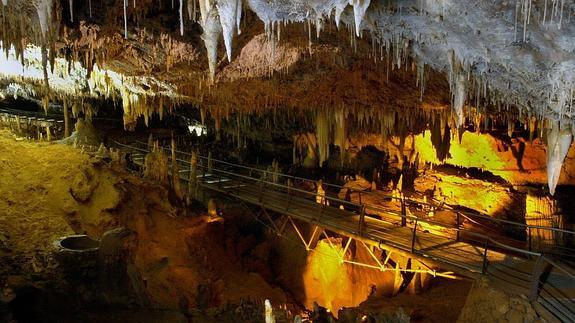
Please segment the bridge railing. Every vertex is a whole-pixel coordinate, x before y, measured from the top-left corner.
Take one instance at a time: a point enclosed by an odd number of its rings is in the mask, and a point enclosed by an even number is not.
[[[575,275],[565,266],[554,261],[541,250],[531,250],[523,244],[517,245],[506,240],[497,239],[490,235],[484,234],[462,226],[458,220],[454,225],[429,218],[419,217],[397,210],[392,210],[374,205],[345,200],[330,195],[320,196],[317,204],[318,194],[314,189],[303,189],[295,185],[291,181],[269,180],[270,176],[276,173],[221,161],[200,157],[198,164],[198,176],[200,182],[214,186],[227,194],[239,196],[242,189],[252,184],[259,189],[260,195],[269,190],[285,194],[287,198],[287,206],[289,210],[292,199],[307,200],[317,212],[302,220],[319,224],[330,230],[340,231],[361,238],[377,241],[408,252],[437,260],[444,263],[473,272],[485,274],[493,263],[502,262],[501,255],[514,256],[525,258],[536,258],[541,265],[536,266],[531,276],[530,300],[538,302],[560,319],[573,318],[573,301],[568,297],[562,297],[562,290],[545,279],[542,273],[552,271],[560,272],[574,280]],[[448,239],[449,243],[465,242],[475,247],[467,255],[467,261],[433,252],[445,244],[445,240],[432,240],[433,236]],[[538,229],[547,229],[571,235],[570,231],[552,228],[533,226],[500,219],[486,218],[486,219],[525,228]],[[183,169],[189,169],[189,154],[178,152],[177,159]],[[392,231],[402,226],[411,231],[409,236],[402,238]],[[349,212],[330,213],[329,218],[325,215],[327,208],[341,206]],[[485,218],[484,216],[462,212],[457,216],[468,217]],[[368,222],[365,216],[370,213],[385,215],[380,219],[370,217]],[[147,152],[146,148],[127,146],[124,147],[143,153]],[[333,221],[333,216],[340,217],[351,221]],[[181,180],[188,180],[185,174]],[[404,203],[413,201],[401,199]],[[387,239],[381,239],[387,235]]]
[[[468,230],[462,230],[471,227],[497,241],[519,248],[524,248],[530,251],[553,252],[568,256],[575,256],[575,232],[558,228],[534,225],[503,219],[491,217],[480,213],[465,211],[443,203],[430,203],[402,196],[400,197],[387,194],[379,191],[375,192],[329,183],[321,183],[322,187],[326,188],[326,198],[333,199],[333,195],[338,197],[334,201],[336,205],[346,204],[352,200],[343,201],[339,198],[340,194],[351,196],[356,202],[350,205],[359,211],[363,205],[368,215],[381,217],[381,219],[405,226],[408,213],[420,212],[419,218],[425,217],[427,212],[449,211],[452,215],[451,221],[457,229],[463,229],[451,233],[460,238],[469,237]],[[197,156],[200,163],[211,163],[214,168],[227,169],[256,178],[262,178],[266,181],[304,189],[308,192],[307,197],[314,200],[317,193],[318,181],[277,172],[270,170],[240,165],[204,156]],[[177,158],[182,162],[189,164],[191,153],[176,151]],[[388,200],[387,207],[372,203],[383,199]],[[148,144],[141,142],[136,142],[139,148],[146,150]],[[163,147],[170,157],[171,149]]]
[[[568,278],[575,279],[574,275],[563,266],[558,264],[542,253],[532,251],[506,244],[496,240],[489,236],[456,226],[449,226],[444,223],[397,212],[392,216],[400,218],[399,222],[405,222],[407,227],[411,230],[411,235],[406,239],[401,240],[399,235],[394,235],[391,228],[384,225],[376,225],[377,221],[388,222],[375,219],[365,220],[366,209],[373,209],[381,213],[381,208],[363,205],[330,196],[320,196],[321,203],[311,202],[315,207],[316,211],[310,217],[302,220],[318,224],[326,229],[342,232],[373,241],[378,241],[399,249],[473,272],[485,274],[494,263],[503,261],[501,255],[538,259],[538,263],[545,262],[545,272],[553,271],[565,273]],[[275,182],[243,175],[234,172],[222,170],[212,167],[210,171],[213,175],[215,183],[226,193],[240,197],[241,186],[236,183],[250,183],[258,185],[261,195],[265,189],[281,192],[288,195],[288,210],[292,196],[303,197],[308,200],[319,197],[316,193]],[[556,286],[537,272],[537,265],[531,277],[530,300],[536,301],[560,319],[565,320],[575,315],[573,308],[574,301],[568,297],[560,287]],[[445,240],[433,241],[430,236],[446,237],[445,232],[437,232],[428,229],[433,227],[454,232],[451,238],[451,243],[457,243],[464,232],[467,242],[477,246],[472,250],[467,259],[445,257],[440,253],[433,252],[444,246]],[[330,213],[329,217],[325,216],[327,207],[340,205],[347,209],[359,208],[357,222],[334,222],[334,213]],[[228,189],[222,189],[226,182],[222,179],[230,179],[237,182]],[[204,168],[203,173],[207,172],[207,167],[202,163],[199,167]],[[432,241],[432,244],[422,244],[422,240]],[[382,234],[387,234],[388,239],[382,241]]]

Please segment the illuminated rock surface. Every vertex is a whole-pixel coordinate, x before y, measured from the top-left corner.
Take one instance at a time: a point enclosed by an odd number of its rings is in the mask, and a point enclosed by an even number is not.
[[[159,137],[174,136],[187,150],[205,139],[180,138],[174,120],[185,119],[188,129],[209,129],[204,135],[216,137],[210,148],[265,169],[273,158],[271,171],[300,171],[317,179],[326,177],[343,183],[343,177],[359,175],[362,190],[375,192],[373,202],[385,204],[387,194],[439,201],[494,217],[572,229],[568,197],[575,183],[575,109],[575,2],[564,0],[535,1],[345,0],[133,0],[94,1],[52,0],[3,0],[0,10],[0,103],[8,105],[30,103],[42,108],[45,114],[63,112],[67,119],[84,118],[87,130],[93,120],[104,132],[83,137],[80,130],[60,142],[79,146],[120,139],[128,141],[142,140],[142,131],[162,125]],[[0,181],[2,220],[13,236],[29,229],[47,240],[74,230],[97,237],[120,225],[134,233],[129,241],[132,280],[144,282],[150,294],[141,296],[143,282],[134,288],[139,300],[186,310],[238,302],[251,297],[270,300],[276,311],[289,301],[312,309],[315,301],[335,313],[340,307],[360,305],[372,292],[370,281],[380,294],[395,295],[402,280],[386,272],[380,276],[343,266],[320,254],[337,255],[341,241],[328,248],[330,239],[320,239],[315,253],[274,255],[267,249],[272,242],[228,232],[227,223],[205,221],[203,217],[179,219],[180,182],[172,181],[175,194],[146,182],[151,179],[168,184],[168,157],[157,150],[143,162],[145,180],[124,178],[83,155],[50,145],[40,154],[27,142],[18,149],[7,143],[0,147],[3,177]],[[60,129],[42,129],[28,120],[24,131],[19,123],[6,125],[19,135],[49,141]],[[34,237],[13,241],[24,255],[41,245]],[[518,314],[510,309],[493,318],[515,319]],[[294,277],[289,276],[290,258],[301,268]],[[422,212],[454,224],[445,213]],[[101,147],[103,160],[114,159],[114,154]],[[346,197],[345,193],[320,189],[315,191]],[[118,131],[113,124],[117,118],[128,133]],[[29,194],[36,198],[27,204],[18,199]],[[269,269],[271,259],[283,264]],[[36,262],[24,262],[33,272]],[[519,313],[531,317],[531,311],[526,308]],[[399,202],[391,205],[397,211],[402,210]],[[33,167],[22,160],[37,160]],[[283,282],[282,291],[273,284]],[[417,316],[416,309],[406,315]]]

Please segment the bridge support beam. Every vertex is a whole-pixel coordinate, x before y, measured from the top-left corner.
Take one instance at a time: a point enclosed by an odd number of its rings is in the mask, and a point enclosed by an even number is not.
[[[292,226],[305,246],[306,250],[309,251],[315,248],[320,239],[322,233],[326,234],[325,233],[324,229],[316,225],[313,225],[311,235],[309,239],[305,239],[302,232],[301,231],[291,217],[288,217],[289,221],[291,222]]]
[[[546,277],[549,269],[549,265],[541,255],[537,260],[533,270],[530,284],[530,288],[528,297],[529,301],[536,301],[539,295],[539,291],[540,285],[542,285],[547,277]]]

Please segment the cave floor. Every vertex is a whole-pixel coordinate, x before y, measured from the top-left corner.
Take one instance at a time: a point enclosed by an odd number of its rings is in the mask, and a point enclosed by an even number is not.
[[[74,233],[65,219],[61,203],[68,194],[66,182],[72,179],[74,172],[78,170],[81,165],[88,165],[88,156],[68,147],[57,145],[47,144],[41,149],[36,149],[39,145],[35,143],[16,141],[10,132],[0,130],[0,240],[0,255],[32,255],[52,248],[52,242],[59,237]]]
[[[52,244],[57,238],[77,232],[75,224],[70,222],[70,207],[67,203],[72,204],[70,190],[71,184],[85,178],[86,169],[91,169],[93,161],[90,156],[68,146],[49,143],[32,143],[16,138],[8,131],[0,130],[0,257],[4,265],[0,266],[0,283],[3,287],[3,296],[11,292],[11,287],[33,284],[34,281],[61,278],[54,274],[53,260],[49,259],[53,251]],[[400,306],[410,316],[412,321],[439,322],[452,322],[456,321],[464,305],[471,286],[470,281],[452,280],[441,280],[434,282],[428,290],[418,295],[401,294],[394,297],[369,298],[358,307],[362,310],[394,313]],[[143,313],[128,312],[121,314],[132,318]],[[165,314],[172,315],[178,320],[183,317],[173,312]],[[107,314],[93,314],[102,318]],[[0,309],[0,322],[3,317]],[[178,221],[175,217],[169,221]],[[168,227],[171,232],[173,228]]]

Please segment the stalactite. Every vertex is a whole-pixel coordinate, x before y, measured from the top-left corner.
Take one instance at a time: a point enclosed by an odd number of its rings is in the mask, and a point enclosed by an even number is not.
[[[202,38],[206,48],[208,58],[209,70],[209,76],[210,82],[214,81],[217,59],[217,48],[220,34],[222,33],[222,27],[218,18],[217,9],[211,4],[210,0],[200,0],[201,23],[203,30]]]
[[[43,74],[45,87],[49,92],[49,84],[48,67],[47,69],[48,61],[48,54],[47,49],[45,44],[43,43],[41,46],[41,54]]]
[[[340,153],[340,161],[342,165],[345,159],[345,155],[347,148],[347,129],[346,124],[347,120],[344,109],[340,108],[335,110],[334,115],[335,119],[334,130],[334,144],[339,147]]]
[[[241,29],[240,27],[242,15],[242,4],[243,0],[236,0],[237,3],[236,8],[236,26],[237,34],[240,35],[241,33]],[[278,38],[279,40],[279,35]]]
[[[124,5],[123,9],[124,15],[124,39],[128,39],[128,35],[127,18],[127,1],[129,0],[124,0],[123,6]]]
[[[550,120],[550,126],[546,133],[547,143],[547,174],[549,190],[551,195],[554,195],[556,187],[559,181],[561,170],[564,160],[567,155],[573,139],[573,134],[569,126],[565,126],[561,127],[559,121]]]
[[[40,0],[34,4],[36,8],[43,37],[46,38],[48,33],[51,22],[52,12],[52,7],[53,5],[52,0]]]
[[[191,20],[195,21],[196,17],[195,14],[197,13],[195,12],[196,6],[196,0],[187,0],[187,8],[188,16],[189,20]]]
[[[514,119],[513,121],[510,115],[507,115],[507,133],[509,138],[511,138],[513,137],[514,125]]]
[[[449,76],[450,90],[452,94],[452,108],[456,116],[456,122],[457,128],[463,126],[464,121],[464,117],[463,108],[466,100],[467,90],[467,79],[466,74],[461,63],[455,55],[454,51],[450,49],[449,53],[450,71]]]
[[[354,17],[356,36],[359,37],[361,33],[361,23],[369,6],[371,0],[349,0],[350,5],[352,5],[354,10]]]
[[[74,22],[73,9],[73,0],[69,0],[69,7],[70,19],[72,23]]]
[[[529,141],[531,142],[533,141],[536,130],[536,125],[537,119],[533,116],[532,115],[529,119]]]
[[[228,61],[231,62],[232,50],[232,42],[237,22],[238,3],[241,0],[218,0],[217,5],[217,9],[219,16],[219,20],[221,25]]]
[[[183,12],[183,0],[179,0],[179,11],[180,29],[180,35],[183,36],[184,34],[184,29]]]
[[[44,96],[42,99],[42,103],[43,109],[46,115],[48,112],[48,111],[50,100],[48,96]]]
[[[339,29],[341,17],[341,15],[348,4],[348,0],[342,0],[344,1],[339,1],[335,6],[335,13],[334,17],[336,25],[337,28]]]
[[[542,20],[542,25],[545,25],[546,18],[547,12],[547,4],[548,0],[545,0],[544,3],[544,8]]]
[[[316,132],[317,142],[319,154],[319,166],[321,167],[325,161],[329,158],[330,130],[330,124],[327,116],[327,112],[323,109],[319,109],[316,114]]]

